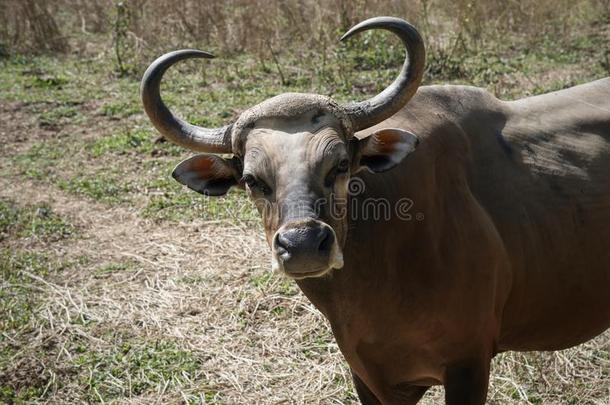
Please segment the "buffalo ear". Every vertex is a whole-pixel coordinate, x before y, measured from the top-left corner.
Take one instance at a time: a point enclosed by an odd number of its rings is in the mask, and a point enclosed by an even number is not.
[[[238,168],[238,162],[236,158],[226,159],[215,155],[203,154],[198,154],[179,163],[173,171],[172,176],[180,183],[199,193],[209,196],[220,196],[226,194],[231,187],[238,184],[240,175]]]
[[[359,160],[359,169],[365,168],[374,173],[378,173],[386,171],[394,167],[398,164],[409,154],[415,150],[419,142],[418,137],[410,131],[394,128],[388,128],[379,130],[363,139],[356,140]]]

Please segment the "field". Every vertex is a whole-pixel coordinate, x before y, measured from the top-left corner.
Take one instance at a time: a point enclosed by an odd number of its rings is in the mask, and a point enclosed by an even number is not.
[[[267,248],[257,214],[241,192],[210,200],[183,188],[169,176],[173,167],[191,153],[158,140],[142,111],[138,91],[142,69],[156,54],[182,44],[179,35],[166,43],[137,47],[139,33],[128,24],[92,33],[91,22],[83,17],[85,29],[75,29],[59,14],[59,28],[69,32],[66,49],[33,49],[30,42],[0,43],[0,205],[0,403],[288,403],[358,404],[347,369],[326,321],[287,278],[271,273]],[[283,39],[235,47],[235,42],[209,45],[204,39],[184,39],[184,45],[218,51],[218,59],[184,63],[168,72],[163,91],[168,104],[191,122],[212,126],[230,121],[246,108],[273,95],[289,91],[312,92],[331,95],[342,101],[364,98],[382,89],[393,78],[403,56],[395,39],[377,32],[341,46],[324,40],[340,36],[339,26],[320,29],[316,47]],[[548,92],[610,75],[610,7],[603,2],[578,2],[579,11],[566,16],[546,12],[548,29],[533,29],[537,21],[514,20],[524,28],[510,35],[482,23],[474,32],[455,29],[445,36],[425,24],[442,24],[447,15],[410,15],[422,28],[430,45],[425,83],[461,83],[484,87],[501,98],[510,99]],[[490,404],[610,404],[610,331],[579,347],[552,353],[505,353],[494,359],[489,399]],[[424,403],[439,403],[444,393],[438,387],[427,392]],[[119,3],[106,17],[121,23]],[[5,1],[0,6],[5,11],[17,2]],[[374,13],[384,2],[374,3],[368,13]]]

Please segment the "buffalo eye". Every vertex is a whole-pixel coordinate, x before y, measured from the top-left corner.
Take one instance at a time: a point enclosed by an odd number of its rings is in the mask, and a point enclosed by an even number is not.
[[[242,179],[242,182],[246,184],[249,189],[254,192],[263,193],[261,194],[267,195],[271,194],[271,188],[263,181],[250,174],[245,174]]]
[[[331,187],[334,183],[338,175],[343,174],[347,172],[349,168],[349,163],[348,159],[343,159],[334,167],[330,170],[325,179],[325,187]]]

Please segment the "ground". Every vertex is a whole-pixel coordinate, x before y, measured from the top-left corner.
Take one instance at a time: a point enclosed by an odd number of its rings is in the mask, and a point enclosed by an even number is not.
[[[182,188],[170,178],[171,168],[190,153],[167,143],[155,143],[156,134],[140,109],[137,77],[117,77],[106,54],[62,57],[12,57],[1,61],[0,82],[0,402],[207,403],[357,403],[348,370],[323,316],[307,301],[292,281],[270,271],[268,252],[258,218],[250,204],[239,191],[220,199],[207,199]],[[365,57],[342,56],[326,71],[309,70],[293,60],[285,61],[282,81],[270,68],[246,57],[187,63],[171,71],[163,91],[169,104],[189,120],[205,125],[217,125],[232,118],[249,105],[284,91],[313,91],[348,98],[362,98],[388,83],[397,65],[377,66]],[[610,336],[608,332],[585,344],[559,353],[500,354],[493,362],[489,404],[610,403]],[[510,49],[501,54],[483,53],[463,58],[458,79],[448,79],[433,59],[427,82],[459,82],[484,86],[502,98],[514,98],[562,88],[608,75],[603,57],[606,37],[595,34],[578,38],[571,54],[547,47],[538,50]],[[427,394],[423,403],[439,403],[443,391],[436,387]],[[355,73],[345,74],[345,67],[355,66]]]

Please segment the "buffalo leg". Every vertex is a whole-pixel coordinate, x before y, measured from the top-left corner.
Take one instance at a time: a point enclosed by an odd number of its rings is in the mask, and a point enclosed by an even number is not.
[[[444,387],[445,389],[445,399],[447,405],[481,405],[485,404],[487,393],[489,377],[489,366],[490,360],[479,360],[475,361],[462,362],[448,366],[446,370]]]
[[[362,405],[381,405],[381,402],[377,398],[364,383],[352,370],[352,376],[356,391]]]
[[[424,386],[417,386],[404,383],[398,385],[393,388],[392,392],[393,392],[392,396],[395,400],[394,402],[398,404],[405,405],[410,405],[417,404],[429,388],[430,387]]]
[[[392,404],[393,403],[404,405],[409,405],[416,404],[422,397],[428,389],[430,387],[420,386],[415,386],[407,384],[400,384],[388,390],[388,397]],[[355,373],[351,372],[359,399],[363,405],[377,405],[382,403],[377,398]]]

